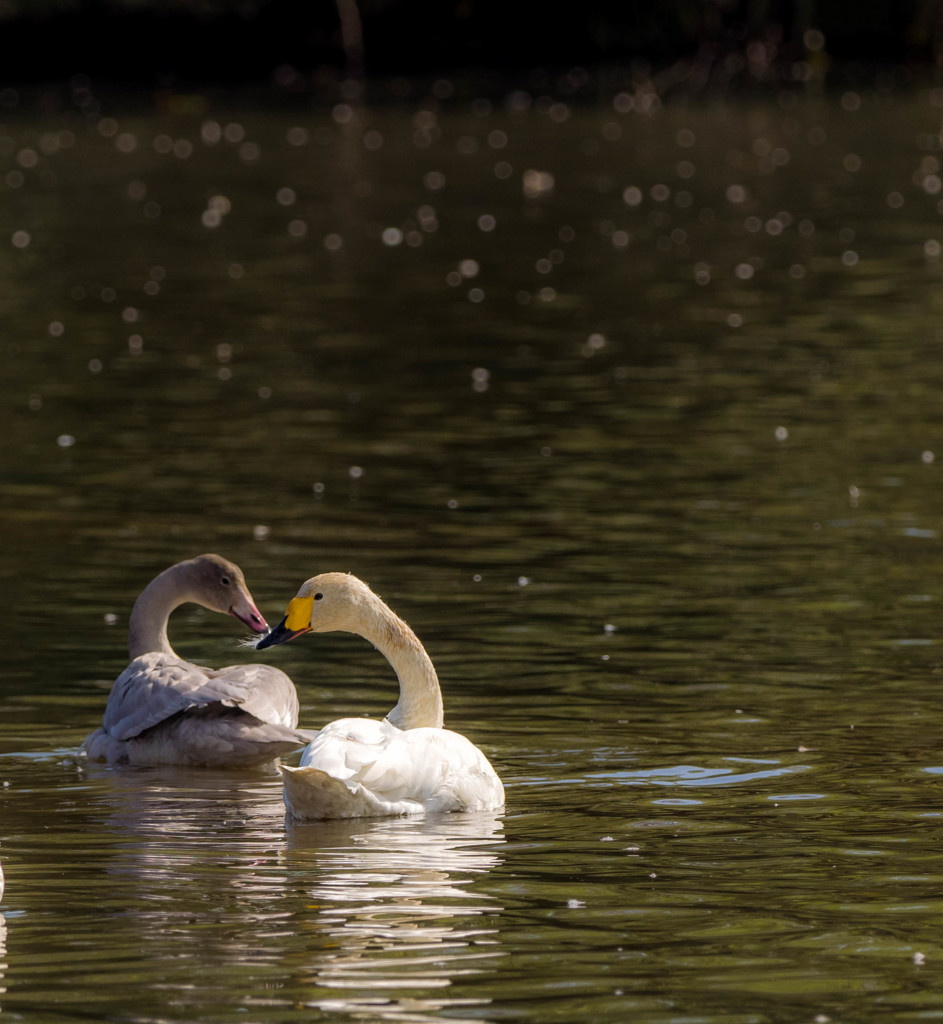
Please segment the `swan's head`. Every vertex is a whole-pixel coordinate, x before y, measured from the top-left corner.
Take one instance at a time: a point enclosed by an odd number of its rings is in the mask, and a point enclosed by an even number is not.
[[[266,632],[269,627],[250,594],[241,569],[232,562],[215,554],[204,554],[185,563],[191,600],[211,610],[231,615],[255,632]]]
[[[309,631],[325,632],[336,631],[358,632],[358,626],[369,607],[376,604],[378,600],[368,586],[356,577],[348,574],[333,572],[315,576],[304,583],[290,603],[283,620],[255,644],[257,650],[283,643]]]

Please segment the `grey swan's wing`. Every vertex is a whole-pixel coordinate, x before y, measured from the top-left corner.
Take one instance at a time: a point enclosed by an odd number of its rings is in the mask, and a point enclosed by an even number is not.
[[[298,724],[299,704],[296,689],[290,678],[281,670],[265,664],[244,664],[208,671],[209,678],[203,693],[215,695],[214,699],[227,706],[236,706],[263,722],[294,729]]]
[[[213,704],[228,708],[239,708],[263,722],[293,728],[297,724],[298,702],[294,686],[288,676],[279,670],[265,665],[234,666],[214,671],[202,668],[177,657],[152,651],[134,659],[113,685],[103,717],[103,730],[116,740],[128,740],[181,713],[196,708],[210,709]]]

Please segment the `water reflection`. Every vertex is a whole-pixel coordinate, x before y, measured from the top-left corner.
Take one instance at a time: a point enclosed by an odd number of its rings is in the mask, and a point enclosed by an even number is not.
[[[484,972],[502,954],[495,917],[503,908],[479,888],[477,881],[504,862],[500,850],[505,841],[500,816],[490,812],[354,823],[293,824],[289,833],[289,863],[306,871],[313,880],[308,892],[314,913],[305,925],[317,938],[317,950],[305,971],[305,982],[322,990],[307,1005],[329,1012],[383,1020],[462,1021],[462,1007],[483,1006],[491,1000],[430,994],[430,990],[448,989],[455,980]],[[483,1020],[478,1011],[471,1020]]]
[[[280,782],[273,770],[235,774],[231,772],[167,767],[135,769],[125,767],[113,768],[89,763],[83,774],[99,783],[96,800],[111,807],[105,823],[113,828],[145,838],[176,836],[199,839],[220,828],[268,825],[279,832],[284,811]]]
[[[7,992],[4,982],[5,973],[7,968],[6,957],[6,941],[7,935],[5,918],[0,914],[0,996]]]
[[[723,767],[710,768],[701,766],[683,765],[652,769],[599,772],[588,773],[587,779],[610,780],[628,785],[642,785],[702,787],[725,785],[739,785],[788,775],[808,770],[808,765],[795,765],[779,766],[777,761],[769,760],[763,763],[777,766],[752,770],[737,771],[733,768]],[[728,758],[724,760],[746,763],[756,759],[736,758]]]
[[[116,884],[125,889],[132,878],[136,897],[148,905],[143,913],[172,918],[191,897],[194,883],[234,914],[250,910],[245,901],[269,903],[282,894],[285,878],[278,851],[282,840],[284,809],[279,778],[266,772],[240,774],[172,768],[136,769],[89,766],[88,775],[97,785],[93,802],[106,809],[101,828],[116,834],[104,863],[106,874],[122,878]],[[229,869],[220,877],[221,865]],[[263,916],[274,909],[266,905]],[[156,900],[162,909],[152,908]]]
[[[857,112],[827,100],[795,104],[576,105],[562,123],[542,109],[381,111],[349,130],[315,112],[248,116],[173,128],[193,146],[167,149],[169,124],[141,117],[134,153],[121,153],[89,123],[74,123],[76,145],[39,158],[59,175],[55,188],[32,174],[0,195],[15,241],[0,258],[9,335],[6,364],[3,590],[18,619],[0,685],[0,845],[12,879],[3,904],[10,936],[4,1010],[36,1019],[344,1020],[477,1018],[586,1021],[856,1018],[938,1012],[940,727],[934,689],[939,669],[940,275],[940,94],[897,103],[875,95]],[[96,725],[121,656],[114,628],[141,568],[214,546],[239,561],[265,611],[279,612],[296,565],[352,569],[414,617],[447,684],[449,719],[482,744],[512,782],[506,824],[469,819],[285,827],[276,777],[63,770],[58,761]],[[319,656],[287,648],[278,661],[298,682],[307,724],[389,708],[389,677],[373,653],[325,636]],[[199,661],[239,660],[196,614],[174,626]],[[3,135],[18,148],[56,126],[6,120]],[[242,160],[242,140],[261,147],[264,160]]]

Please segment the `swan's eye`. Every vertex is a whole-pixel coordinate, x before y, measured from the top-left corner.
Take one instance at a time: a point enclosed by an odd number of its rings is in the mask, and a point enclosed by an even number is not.
[[[229,576],[223,576],[220,581],[223,586],[229,586],[231,582]]]
[[[316,593],[314,596],[314,601],[318,601],[322,600],[324,594],[320,593]]]

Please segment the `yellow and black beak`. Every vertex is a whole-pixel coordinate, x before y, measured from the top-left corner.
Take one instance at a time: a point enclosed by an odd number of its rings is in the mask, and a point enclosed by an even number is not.
[[[261,650],[289,641],[295,637],[309,631],[310,626],[297,630],[291,630],[286,627],[287,616],[285,617],[256,643],[256,650]]]
[[[256,643],[256,650],[262,650],[289,641],[295,637],[311,630],[310,619],[313,602],[313,598],[295,598],[289,604],[286,614],[280,622]]]

